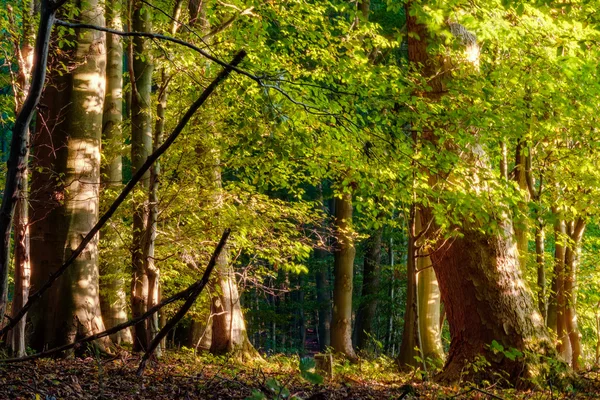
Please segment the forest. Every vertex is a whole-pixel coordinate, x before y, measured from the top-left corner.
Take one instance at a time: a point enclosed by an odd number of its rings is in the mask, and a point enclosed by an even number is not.
[[[51,0],[3,0],[0,9],[0,188],[0,399],[509,399],[600,398],[600,78],[600,4],[595,0]]]

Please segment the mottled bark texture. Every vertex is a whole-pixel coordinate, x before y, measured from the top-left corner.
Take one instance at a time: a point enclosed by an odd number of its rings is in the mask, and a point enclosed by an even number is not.
[[[135,173],[145,161],[152,149],[152,121],[151,93],[153,64],[151,57],[149,41],[143,38],[135,37],[133,41],[133,50],[129,61],[132,67],[131,140],[132,173]],[[151,174],[147,173],[139,185],[141,193],[134,194],[133,215],[132,250],[132,260],[133,270],[131,294],[131,305],[133,317],[137,317],[145,312],[148,307],[149,284],[144,263],[144,251],[143,247],[149,211],[147,201]],[[138,0],[133,0],[132,25],[133,31],[150,32],[152,28],[151,19],[151,14],[147,6]],[[135,325],[133,349],[139,351],[146,349],[149,341],[146,322]]]
[[[417,290],[415,256],[416,249],[414,237],[415,227],[415,208],[413,205],[411,209],[408,227],[407,266],[406,265],[407,277],[406,302],[405,307],[403,333],[397,361],[401,369],[405,370],[422,365],[417,361],[416,357],[422,358],[420,341],[417,306]]]
[[[418,210],[415,214],[415,231],[420,237],[417,242],[416,255],[417,307],[421,352],[427,363],[432,363],[438,366],[442,366],[445,357],[441,339],[440,308],[440,301],[441,297],[437,280],[430,257],[424,249],[425,243],[420,213]]]
[[[123,145],[122,123],[123,103],[123,47],[122,40],[119,35],[107,34],[106,38],[107,48],[106,87],[102,127],[102,135],[104,162],[101,169],[102,188],[106,192],[118,192],[122,186],[122,158],[121,153]],[[127,307],[125,283],[123,265],[119,263],[107,263],[101,261],[100,270],[103,287],[100,298],[103,318],[107,329],[127,321]],[[119,30],[123,29],[121,16],[122,8],[121,0],[107,0],[105,12],[107,27]],[[111,335],[111,339],[115,344],[132,343],[132,335],[128,328]],[[113,240],[114,234],[108,226],[100,232],[103,239]]]
[[[74,49],[56,56],[71,65],[70,72],[61,71],[58,65],[52,70],[49,85],[44,94],[42,111],[38,119],[38,131],[35,137],[35,165],[32,183],[32,218],[36,221],[31,227],[32,287],[37,289],[47,280],[50,273],[60,267],[98,220],[100,173],[100,150],[106,56],[104,34],[93,30],[76,31]],[[97,236],[65,273],[32,309],[30,313],[33,327],[31,346],[38,350],[74,342],[79,337],[104,331],[99,302]],[[99,1],[91,0],[81,5],[81,22],[104,26],[103,6]],[[107,338],[94,342],[104,350],[110,341]]]
[[[352,301],[353,279],[353,267],[355,255],[354,238],[354,232],[352,228],[352,216],[353,212],[352,201],[352,195],[348,190],[335,197],[335,229],[336,241],[334,249],[334,273],[333,306],[331,329],[331,345],[334,350],[353,360],[357,358],[352,345]]]

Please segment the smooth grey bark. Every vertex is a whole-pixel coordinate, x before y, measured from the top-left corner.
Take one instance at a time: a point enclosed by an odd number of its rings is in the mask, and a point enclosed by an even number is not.
[[[124,144],[122,131],[123,107],[123,46],[121,37],[113,34],[107,34],[106,38],[107,46],[106,89],[102,127],[103,155],[106,159],[101,169],[103,191],[119,192],[122,187],[122,148]],[[100,294],[102,314],[107,329],[127,321],[127,303],[123,271],[119,264],[115,265],[109,265],[101,260],[100,271],[105,286]],[[114,29],[122,29],[122,0],[107,0],[105,12],[107,27]],[[132,343],[132,337],[130,329],[124,329],[114,334],[111,339],[115,344]],[[110,230],[104,228],[100,233],[102,238],[112,236]]]
[[[152,126],[153,118],[152,114],[151,95],[153,64],[150,53],[150,45],[147,40],[141,37],[134,37],[129,62],[131,66],[132,80],[131,127],[131,157],[133,174],[137,171],[146,160],[152,149]],[[136,317],[144,313],[148,306],[149,284],[144,263],[143,247],[149,211],[147,202],[150,180],[150,174],[145,174],[140,185],[142,195],[138,197],[134,196],[133,212],[132,257],[133,273],[131,287],[131,302],[132,316]],[[132,27],[134,31],[152,32],[151,13],[141,1],[133,0]],[[145,322],[135,326],[133,347],[135,351],[145,350],[150,340]]]
[[[98,220],[100,173],[100,152],[104,87],[106,57],[104,32],[80,30],[76,32],[72,54],[74,66],[63,81],[65,92],[57,98],[51,95],[52,91],[46,91],[44,101],[49,110],[59,111],[54,115],[50,114],[40,117],[40,142],[49,141],[52,154],[42,154],[42,150],[37,153],[38,168],[33,177],[32,204],[36,220],[31,229],[31,241],[32,287],[39,288],[45,283],[49,275],[57,270],[81,245]],[[59,281],[31,313],[33,329],[31,339],[32,347],[39,349],[72,343],[82,336],[87,336],[105,330],[100,311],[97,234],[88,242],[84,251],[72,261],[72,268]],[[82,7],[80,17],[84,22],[104,26],[103,8],[99,1],[91,0]],[[49,213],[40,216],[38,205],[48,203],[47,192],[56,203],[50,205]],[[94,344],[106,351],[111,340],[104,339]],[[61,182],[55,186],[56,179],[48,179],[49,172],[52,178],[59,178]],[[41,190],[35,190],[35,183],[41,186]],[[42,211],[46,211],[48,205],[42,205]],[[43,155],[47,156],[46,161],[39,158]]]

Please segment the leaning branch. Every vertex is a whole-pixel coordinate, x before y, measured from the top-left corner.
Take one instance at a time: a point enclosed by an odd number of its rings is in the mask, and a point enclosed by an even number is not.
[[[246,56],[246,52],[242,49],[234,58],[230,64],[225,64],[225,68],[211,83],[202,93],[198,99],[191,106],[173,131],[160,147],[149,156],[144,163],[134,175],[106,212],[98,221],[60,268],[50,275],[49,279],[34,293],[30,295],[27,302],[9,324],[0,330],[0,338],[16,325],[20,319],[24,316],[35,301],[37,301],[67,269],[83,251],[89,243],[116,211],[136,185],[159,157],[167,151],[180,134],[193,115],[203,104],[221,82],[229,76],[231,72],[242,60]]]
[[[164,300],[150,309],[140,316],[115,326],[102,332],[82,338],[72,343],[28,356],[19,358],[4,359],[0,359],[0,363],[14,363],[27,361],[40,358],[44,358],[96,340],[110,335],[137,324],[145,320],[157,312],[165,306],[172,303],[177,300],[186,299],[186,302],[179,311],[178,315],[191,298],[195,299],[202,291],[206,285],[215,266],[216,262],[226,243],[230,234],[230,229],[226,229],[223,233],[221,238],[211,258],[201,279],[190,286],[186,289]],[[168,323],[158,334],[162,333],[168,325]]]
[[[154,338],[147,348],[137,371],[137,375],[141,376],[144,372],[147,360],[151,357],[153,353],[163,339],[187,313],[203,290],[207,283],[210,273],[214,267],[219,256],[227,240],[229,233],[229,228],[223,234],[220,242],[211,259],[202,279],[192,291],[187,298],[184,304],[170,320],[168,321]]]
[[[34,66],[32,72],[32,78],[30,90],[16,118],[12,134],[10,153],[7,163],[6,179],[0,209],[0,315],[4,315],[6,309],[8,274],[10,255],[10,243],[12,220],[21,185],[21,176],[18,172],[26,167],[27,161],[27,131],[40,100],[45,80],[50,39],[52,28],[56,20],[56,11],[66,0],[53,1],[46,0],[41,3],[41,12],[34,54]]]

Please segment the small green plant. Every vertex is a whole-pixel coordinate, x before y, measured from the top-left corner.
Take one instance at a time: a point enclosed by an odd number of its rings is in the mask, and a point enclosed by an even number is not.
[[[246,400],[282,400],[286,399],[295,400],[301,400],[299,396],[292,395],[286,385],[274,378],[271,377],[265,380],[264,386],[269,395],[257,389],[253,389],[251,396],[247,397]],[[299,364],[300,376],[309,383],[316,384],[323,384],[323,377],[315,372],[314,369],[316,365],[314,359],[307,357],[299,360]]]
[[[490,350],[495,354],[503,354],[507,358],[513,361],[524,356],[524,354],[520,351],[515,348],[511,347],[507,349],[495,340],[493,340],[490,346]]]

